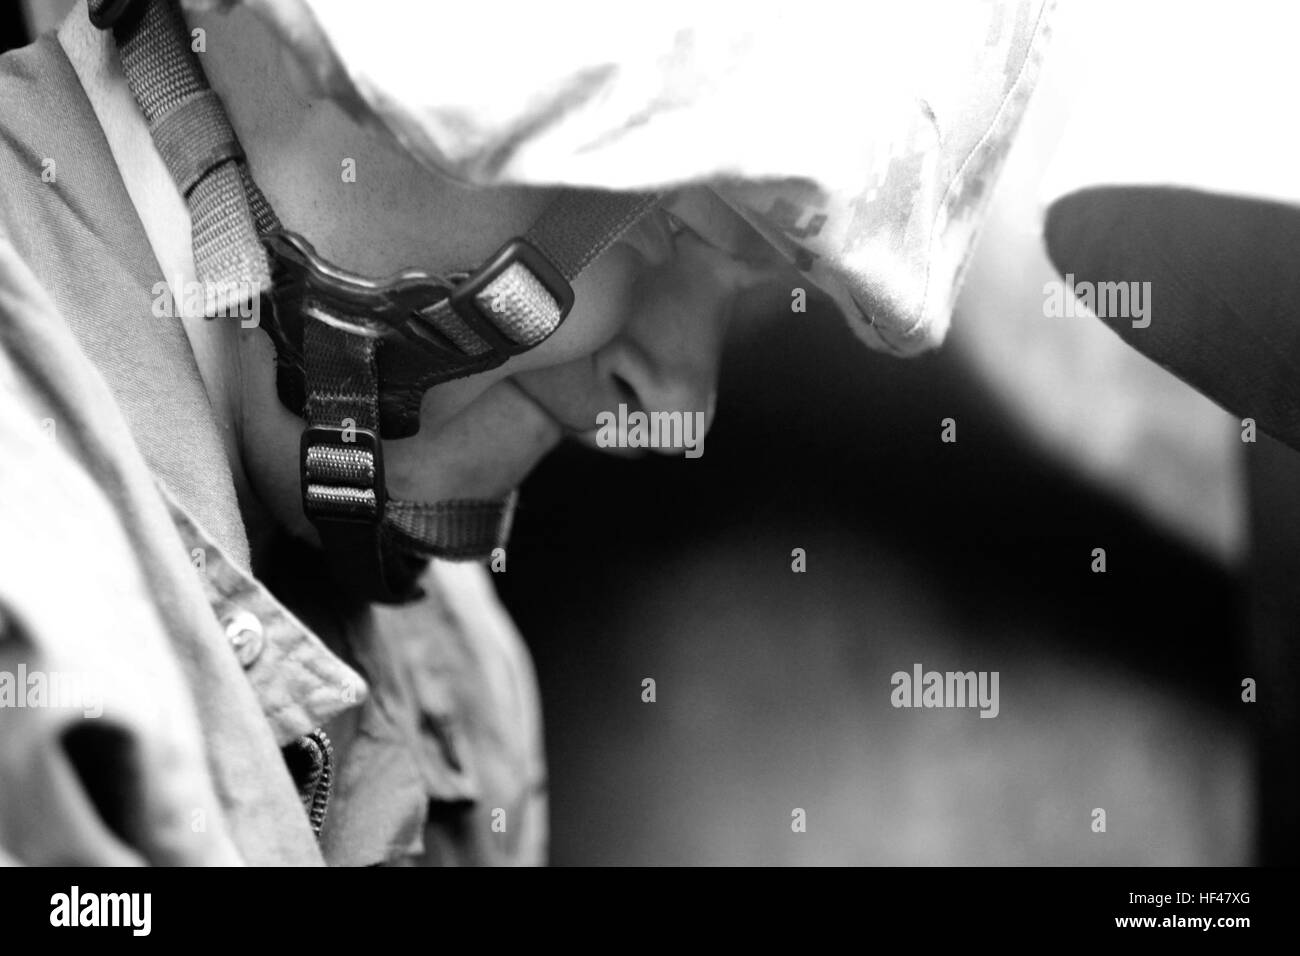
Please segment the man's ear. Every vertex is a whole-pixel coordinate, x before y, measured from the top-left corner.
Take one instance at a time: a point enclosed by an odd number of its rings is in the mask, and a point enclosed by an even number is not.
[[[1136,186],[1092,188],[1073,193],[1051,204],[1044,233],[1050,258],[1078,300],[1088,294],[1093,312],[1127,343],[1240,418],[1253,418],[1262,430],[1300,451],[1300,268],[1300,210],[1289,205],[1177,188]],[[1127,309],[1116,308],[1127,297]]]

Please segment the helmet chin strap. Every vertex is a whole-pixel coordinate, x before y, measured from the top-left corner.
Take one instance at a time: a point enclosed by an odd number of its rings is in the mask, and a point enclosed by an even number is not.
[[[276,345],[277,392],[283,405],[306,420],[299,448],[303,510],[318,531],[340,584],[374,601],[402,602],[419,596],[415,581],[429,558],[482,559],[506,542],[515,498],[418,503],[389,499],[384,482],[382,438],[405,438],[418,432],[420,402],[429,387],[490,369],[538,345],[560,326],[574,302],[571,283],[578,273],[659,201],[656,195],[562,190],[525,236],[511,239],[481,267],[448,276],[411,268],[380,279],[362,276],[324,261],[305,238],[284,228],[249,173],[243,148],[190,46],[186,25],[174,0],[88,0],[91,23],[113,33],[125,75],[158,149],[190,211],[196,272],[206,291],[207,315],[231,315],[256,298],[262,307],[261,327]]]

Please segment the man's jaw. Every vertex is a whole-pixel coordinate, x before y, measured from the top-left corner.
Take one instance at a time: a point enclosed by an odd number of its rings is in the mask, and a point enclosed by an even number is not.
[[[535,396],[523,384],[513,380],[505,380],[527,400],[533,404],[553,421],[563,437],[589,448],[624,458],[641,458],[646,456],[647,450],[640,448],[618,447],[606,447],[598,444],[597,437],[599,430],[594,413],[588,420],[578,423],[568,421],[548,407],[545,402]]]
[[[492,386],[450,418],[435,427],[424,427],[412,438],[384,442],[389,492],[400,499],[428,501],[462,498],[491,498],[503,496],[516,489],[532,469],[563,438],[563,427],[537,403],[518,388],[504,380]]]

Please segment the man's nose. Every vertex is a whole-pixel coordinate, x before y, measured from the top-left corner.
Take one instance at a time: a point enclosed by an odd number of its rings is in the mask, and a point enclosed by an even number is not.
[[[628,338],[611,344],[604,369],[611,386],[608,392],[618,397],[617,401],[627,405],[629,412],[638,411],[649,413],[679,413],[700,422],[701,438],[711,426],[716,404],[716,370],[694,360],[681,361],[681,356],[667,354],[667,350],[656,347],[648,351]],[[675,454],[679,449],[663,447],[664,453]]]
[[[714,416],[719,360],[738,285],[734,265],[723,255],[691,235],[678,238],[678,250],[673,262],[643,276],[640,282],[654,283],[660,294],[644,298],[649,304],[635,311],[627,327],[597,355],[597,369],[632,411],[701,413],[706,431]]]

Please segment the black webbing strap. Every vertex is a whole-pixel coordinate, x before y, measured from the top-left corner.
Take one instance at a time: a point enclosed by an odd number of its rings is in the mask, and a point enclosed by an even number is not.
[[[567,279],[573,280],[596,258],[659,202],[660,195],[652,193],[616,193],[587,190],[564,190],[556,196],[526,235],[527,239],[546,256]]]
[[[359,591],[383,597],[398,596],[405,588],[391,580],[384,560],[382,530],[386,500],[375,391],[374,340],[342,332],[319,321],[307,323],[304,329],[305,366],[310,389],[306,413],[309,426],[303,433],[300,454],[303,508],[315,527],[334,566],[336,576]]]

